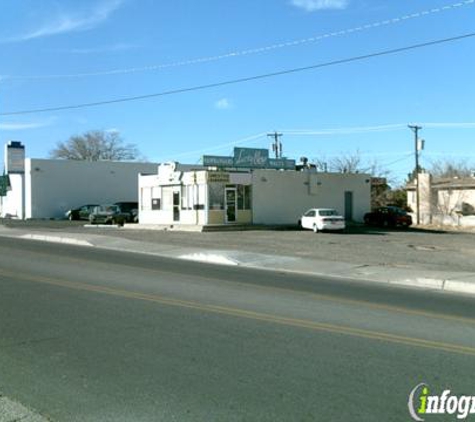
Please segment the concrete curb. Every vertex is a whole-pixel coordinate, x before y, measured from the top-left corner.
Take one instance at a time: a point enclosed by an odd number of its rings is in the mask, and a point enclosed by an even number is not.
[[[437,291],[447,293],[475,295],[475,273],[465,272],[453,272],[430,271],[412,268],[398,268],[385,266],[363,265],[284,256],[267,255],[259,253],[231,250],[205,250],[194,247],[186,247],[164,244],[154,244],[98,235],[88,236],[83,238],[58,236],[50,234],[22,234],[17,231],[1,234],[10,237],[17,237],[25,239],[100,248],[111,250],[131,252],[177,259],[183,259],[220,265],[239,266],[257,269],[295,273],[328,277],[339,279],[351,279],[366,282],[375,282],[388,285]]]
[[[46,235],[27,234],[18,237],[31,240],[43,241],[55,243],[69,244],[81,246],[87,246],[92,247],[94,246],[91,242],[74,238],[57,236]]]

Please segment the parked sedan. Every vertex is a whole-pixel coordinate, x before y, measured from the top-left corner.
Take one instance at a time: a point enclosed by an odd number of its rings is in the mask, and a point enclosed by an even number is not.
[[[127,221],[128,215],[127,213],[122,213],[118,205],[113,204],[109,205],[104,205],[96,206],[93,210],[89,217],[90,224],[114,224],[123,225]]]
[[[127,214],[127,218],[126,221],[129,222],[138,222],[138,202],[117,202],[113,205],[117,205],[122,213]]]
[[[310,209],[303,215],[299,221],[299,224],[302,228],[311,229],[316,233],[316,232],[324,230],[345,230],[345,222],[344,217],[339,214],[336,210],[327,208],[313,208],[315,209]]]
[[[68,210],[65,214],[66,218],[72,221],[73,220],[88,220],[90,214],[94,208],[98,206],[98,204],[88,204],[82,206],[78,208]]]
[[[412,225],[412,218],[407,212],[402,209],[398,207],[392,206],[387,206],[383,207],[380,207],[373,211],[364,215],[364,220],[365,224],[369,225],[373,225],[387,227],[392,227],[401,226],[406,228]]]

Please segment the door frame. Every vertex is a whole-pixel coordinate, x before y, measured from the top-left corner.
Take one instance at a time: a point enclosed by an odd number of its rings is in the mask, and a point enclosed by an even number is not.
[[[235,223],[237,222],[237,188],[235,187],[226,187],[225,190],[225,202],[224,206],[225,216],[225,222],[226,224]],[[234,220],[229,220],[228,209],[231,205],[232,208],[234,205]],[[228,204],[228,192],[234,192],[234,204]]]

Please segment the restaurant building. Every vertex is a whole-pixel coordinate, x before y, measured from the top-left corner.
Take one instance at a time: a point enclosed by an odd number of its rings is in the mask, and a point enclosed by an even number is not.
[[[233,156],[228,157],[216,156],[204,156],[202,166],[182,165],[176,162],[159,164],[157,174],[139,175],[139,223],[146,225],[165,225],[169,226],[188,225],[206,226],[236,224],[293,225],[297,223],[301,215],[309,208],[335,208],[349,221],[362,221],[364,214],[370,210],[371,192],[370,175],[364,174],[317,172],[315,168],[297,165],[294,160],[283,158],[273,159],[269,157],[269,151],[265,149],[235,148]]]

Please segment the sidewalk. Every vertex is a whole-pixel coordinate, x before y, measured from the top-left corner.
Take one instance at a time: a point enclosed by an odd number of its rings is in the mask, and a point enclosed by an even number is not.
[[[454,269],[438,270],[427,269],[427,265],[420,266],[395,262],[341,262],[318,258],[276,254],[276,244],[267,245],[268,252],[264,251],[265,246],[251,248],[243,243],[235,242],[227,248],[220,244],[218,248],[210,247],[210,242],[204,242],[203,234],[188,235],[168,238],[159,234],[147,235],[136,233],[131,238],[138,237],[143,240],[125,238],[130,230],[116,229],[102,230],[98,233],[95,229],[78,232],[67,232],[63,231],[11,229],[0,226],[0,235],[4,236],[61,243],[146,254],[178,259],[184,259],[224,265],[230,265],[276,271],[283,271],[345,279],[375,282],[396,286],[428,289],[452,293],[475,294],[475,271],[458,271]],[[303,232],[306,237],[311,233]],[[318,236],[307,239],[318,239]]]
[[[27,408],[20,404],[5,397],[0,394],[0,422],[14,422],[18,421],[25,422],[48,422],[49,420],[42,416]]]

